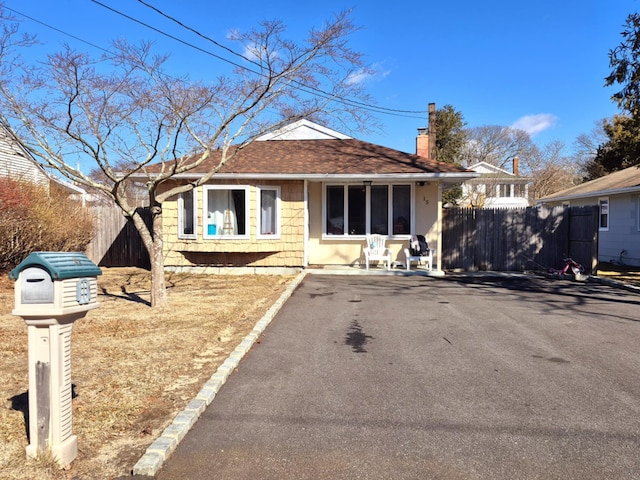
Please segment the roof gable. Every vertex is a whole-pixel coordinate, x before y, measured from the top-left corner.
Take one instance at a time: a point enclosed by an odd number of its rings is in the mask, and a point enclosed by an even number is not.
[[[484,161],[482,161],[468,167],[469,169],[482,174],[488,174],[504,176],[509,177],[516,177],[513,173]]]
[[[341,139],[350,139],[351,137],[338,132],[305,119],[302,119],[256,138],[256,141],[287,140],[318,140]]]

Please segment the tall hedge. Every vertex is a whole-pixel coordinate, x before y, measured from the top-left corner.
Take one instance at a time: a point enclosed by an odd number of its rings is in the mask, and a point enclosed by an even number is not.
[[[89,211],[78,202],[69,198],[67,194],[53,190],[49,192],[45,187],[26,181],[0,177],[0,270],[10,269],[19,263],[32,251],[84,251],[93,235],[93,221]]]

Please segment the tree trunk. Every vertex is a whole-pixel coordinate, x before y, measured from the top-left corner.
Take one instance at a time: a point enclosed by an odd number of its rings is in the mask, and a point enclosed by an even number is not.
[[[162,208],[157,205],[151,208],[152,216],[152,247],[150,251],[151,271],[151,290],[150,294],[152,307],[164,307],[168,305],[164,268],[163,245],[162,216]]]
[[[156,203],[151,209],[152,223],[150,230],[140,215],[135,212],[132,218],[135,226],[141,236],[143,243],[149,254],[151,265],[151,284],[150,297],[151,307],[164,307],[168,305],[164,268],[163,245],[162,216],[162,209],[161,205]]]

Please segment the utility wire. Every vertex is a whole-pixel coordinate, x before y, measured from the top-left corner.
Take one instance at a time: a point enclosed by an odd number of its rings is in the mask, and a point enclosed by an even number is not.
[[[377,113],[413,118],[424,118],[413,116],[429,112],[405,111],[388,109],[338,96],[320,89],[306,85],[296,81],[295,83],[299,85],[299,89],[307,93],[325,98],[340,103],[347,105],[365,109]],[[265,74],[251,69],[245,66],[229,60],[202,48],[194,45],[173,35],[164,32],[157,28],[118,10],[97,0],[90,0],[94,3],[129,20],[139,24],[173,40],[207,54],[232,65],[260,76]],[[194,32],[203,38],[213,42],[214,44],[255,65],[260,66],[260,64],[224,46],[189,27],[184,26],[184,24],[163,13],[154,7],[149,5],[144,2],[139,2],[154,10],[169,19]]]
[[[260,64],[209,37],[194,28],[187,25],[181,21],[163,11],[151,4],[143,0],[136,0],[146,7],[154,11],[158,14],[211,43],[227,51],[232,54],[258,66],[260,66]],[[376,110],[385,111],[396,113],[417,114],[427,114],[429,111],[420,111],[393,109],[384,107],[380,107],[373,105],[360,102],[354,100],[346,99],[348,101],[361,106],[375,108]],[[324,95],[333,96],[332,94],[303,84],[304,87],[323,93]],[[100,3],[96,0],[91,0],[95,3]]]
[[[74,39],[80,42],[107,53],[112,53],[109,50],[69,33],[51,25],[37,19],[21,12],[7,6],[3,4],[3,8],[32,21],[57,32]]]
[[[336,102],[361,108],[381,114],[411,118],[425,118],[417,115],[428,113],[424,111],[397,110],[363,103],[345,98],[301,84],[300,90],[313,95],[320,96]],[[96,0],[90,1],[129,20],[186,46],[224,62],[258,75],[262,74],[243,65],[232,61],[205,49],[174,36]],[[8,10],[52,30],[107,53],[114,53],[107,49],[21,12],[7,6],[3,6]],[[221,44],[162,12],[155,7],[139,0],[144,5],[154,10],[161,15],[202,37],[208,41],[249,62],[259,66],[258,63],[244,56]]]

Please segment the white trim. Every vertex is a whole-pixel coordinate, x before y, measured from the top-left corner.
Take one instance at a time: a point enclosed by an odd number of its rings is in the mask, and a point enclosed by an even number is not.
[[[603,195],[607,196],[631,193],[639,193],[640,189],[637,185],[632,187],[629,187],[617,189],[603,190],[590,192],[581,194],[569,195],[554,197],[546,197],[539,199],[536,204],[557,202],[561,201],[578,199],[603,197]]]
[[[303,209],[304,207],[303,216],[304,227],[303,234],[303,267],[306,268],[309,263],[309,251],[310,229],[309,220],[310,216],[309,211],[309,194],[308,187],[309,189],[308,181],[304,179],[303,186]]]
[[[386,186],[388,194],[387,228],[388,232],[386,236],[390,239],[401,239],[403,240],[411,238],[411,233],[393,235],[393,186],[405,185],[410,187],[410,192],[409,233],[415,230],[415,184],[400,181],[394,182],[375,183],[370,186],[362,184],[366,187],[365,200],[365,234],[347,234],[348,220],[348,187],[354,185],[354,183],[323,183],[322,188],[322,240],[356,240],[360,241],[366,238],[371,232],[371,186]],[[343,231],[346,233],[340,234],[328,234],[326,230],[327,224],[327,196],[326,194],[328,187],[343,187]]]
[[[363,174],[291,174],[269,173],[249,173],[245,174],[231,173],[216,173],[211,179],[234,180],[301,180],[320,181],[343,182],[362,182],[363,180],[407,182],[408,181],[440,181],[448,183],[456,183],[479,177],[480,174],[473,172],[462,172],[458,173],[439,173],[373,174],[369,175]],[[185,173],[172,176],[173,179],[182,179],[184,180],[201,178],[204,175],[200,173]],[[131,175],[131,178],[143,178],[141,179],[153,178],[153,174],[145,174],[144,173]]]
[[[267,239],[281,239],[281,218],[282,214],[281,201],[281,187],[272,185],[256,185],[256,238],[260,240]],[[271,234],[261,234],[262,222],[262,205],[261,192],[269,190],[276,192],[276,203],[275,207],[276,221],[276,231]]]
[[[222,239],[226,240],[243,239],[250,239],[250,187],[247,185],[234,185],[223,184],[219,185],[203,185],[203,203],[202,207],[203,219],[203,239],[208,240],[218,240]],[[223,190],[227,191],[232,190],[244,190],[245,196],[245,234],[217,234],[213,235],[208,233],[209,224],[208,220],[208,192],[212,190]],[[216,233],[217,231],[217,224],[216,226]]]
[[[178,239],[197,239],[198,224],[197,219],[197,197],[195,188],[187,192],[183,192],[179,194],[177,203],[178,209]],[[192,199],[193,233],[189,234],[184,233],[184,194],[191,193]]]

